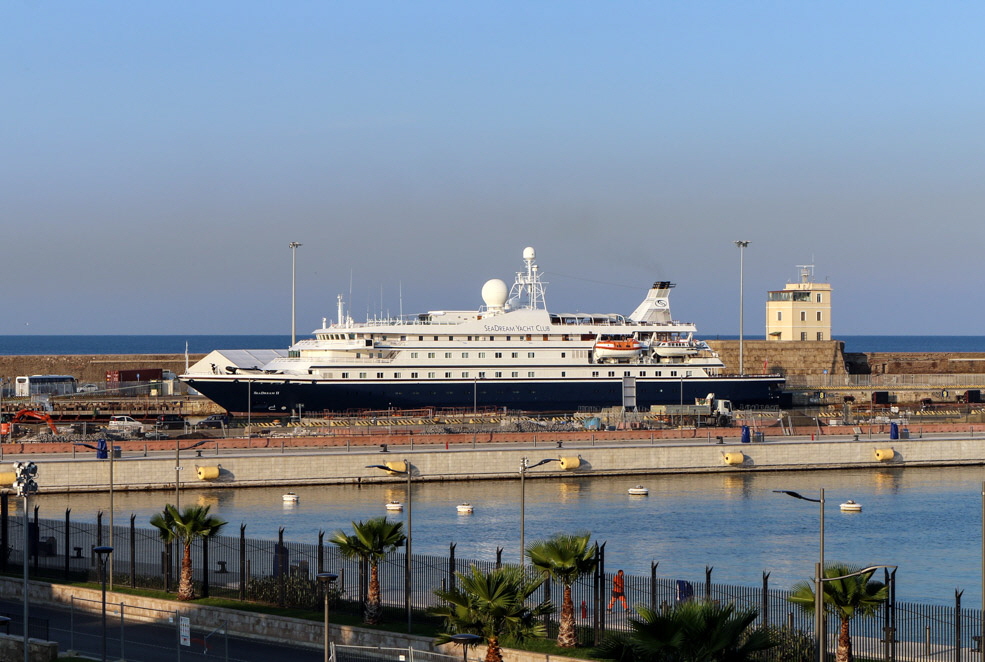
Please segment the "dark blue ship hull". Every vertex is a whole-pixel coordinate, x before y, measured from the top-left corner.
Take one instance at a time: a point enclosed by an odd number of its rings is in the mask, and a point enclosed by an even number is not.
[[[624,385],[621,379],[546,381],[528,380],[469,380],[432,382],[414,381],[334,382],[301,380],[271,381],[242,375],[235,379],[202,377],[187,379],[189,385],[228,411],[281,414],[300,410],[307,413],[367,410],[437,408],[489,409],[494,408],[534,412],[595,410],[624,404]],[[713,393],[716,398],[731,400],[734,407],[780,406],[784,379],[778,376],[745,376],[652,380],[637,380],[635,387],[636,408],[644,412],[652,405],[693,404],[695,399]]]

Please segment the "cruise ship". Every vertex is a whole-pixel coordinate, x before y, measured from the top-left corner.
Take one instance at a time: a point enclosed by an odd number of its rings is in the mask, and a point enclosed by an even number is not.
[[[668,298],[673,283],[655,282],[632,314],[549,313],[545,304],[545,289],[532,247],[523,251],[524,266],[509,289],[502,279],[487,280],[480,291],[484,304],[476,310],[436,310],[413,316],[354,322],[339,295],[337,319],[285,350],[215,350],[189,368],[180,379],[230,412],[312,415],[372,410],[447,408],[541,412],[597,411],[608,407],[623,407],[628,411],[647,411],[651,405],[691,403],[711,393],[740,407],[779,404],[784,379],[778,375],[728,375],[719,356],[697,338],[694,324],[672,320]]]

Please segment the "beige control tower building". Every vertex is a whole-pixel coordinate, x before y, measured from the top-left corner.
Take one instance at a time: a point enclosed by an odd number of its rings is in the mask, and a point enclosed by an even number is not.
[[[766,310],[766,335],[768,340],[777,341],[831,341],[831,284],[813,282],[813,265],[798,265],[800,272],[800,282],[787,284],[783,290],[769,292]]]

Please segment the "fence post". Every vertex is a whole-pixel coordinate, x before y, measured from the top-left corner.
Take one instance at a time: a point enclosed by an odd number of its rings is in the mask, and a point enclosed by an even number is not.
[[[64,544],[64,576],[67,581],[70,577],[70,516],[71,508],[66,508],[65,515]]]
[[[762,600],[761,623],[762,627],[769,627],[769,602],[768,598],[769,594],[769,578],[771,573],[764,571],[762,574]]]
[[[709,602],[711,601],[711,577],[713,569],[713,566],[706,566],[705,571],[705,600]]]
[[[0,548],[5,552],[0,555],[0,570],[7,571],[9,543],[9,531],[8,527],[9,521],[9,494],[7,490],[3,490],[0,494]]]
[[[165,544],[165,548],[163,553],[164,559],[165,591],[170,593],[171,589],[172,569],[172,554],[173,544],[169,542]]]
[[[656,599],[657,595],[656,584],[656,569],[660,562],[651,561],[650,576],[650,600],[649,605],[651,610],[656,609]]]
[[[503,547],[497,547],[496,554],[496,569],[499,570],[502,565],[502,557]]]
[[[136,541],[135,514],[131,514],[130,519],[130,529],[129,534],[130,550],[130,569],[129,567],[130,584],[131,588],[136,588]]]
[[[284,546],[284,527],[280,527],[278,534],[278,542],[274,557],[275,559],[275,576],[277,577],[278,589],[278,606],[282,608],[286,605],[286,569],[288,565],[286,557],[286,550]]]
[[[955,649],[955,662],[961,662],[961,597],[964,591],[955,589],[955,595],[954,641]]]
[[[319,529],[318,536],[318,554],[317,571],[319,574],[324,572],[324,531]]]
[[[450,543],[449,552],[449,580],[450,590],[454,591],[456,586],[456,580],[455,576],[456,568],[455,550],[457,546],[457,543]]]
[[[606,542],[603,542],[598,548],[597,581],[597,585],[593,609],[595,613],[594,634],[594,645],[599,645],[605,625],[605,611],[603,610],[604,594],[605,570],[605,550]]]
[[[889,589],[889,597],[885,603],[884,638],[884,656],[887,662],[895,662],[895,578],[896,568],[890,573],[888,569],[884,569],[884,583]]]
[[[208,598],[210,593],[209,572],[209,536],[204,536],[201,538],[202,542],[202,598]]]
[[[33,563],[35,576],[39,573],[40,544],[39,511],[39,505],[34,505],[33,512],[33,518],[34,530],[31,542],[33,543],[34,551]]]
[[[97,521],[96,526],[96,542],[97,546],[103,546],[102,524],[103,512],[99,510],[96,517]]]
[[[245,533],[246,523],[240,525],[240,545],[239,554],[240,560],[239,567],[240,571],[239,590],[239,599],[244,602],[246,598],[246,571],[247,573]]]

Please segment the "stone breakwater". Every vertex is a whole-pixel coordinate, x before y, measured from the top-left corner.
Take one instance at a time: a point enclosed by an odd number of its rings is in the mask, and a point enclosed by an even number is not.
[[[693,430],[688,438],[681,438],[681,431],[630,431],[586,433],[352,436],[210,440],[195,449],[181,452],[181,486],[239,487],[350,483],[394,479],[367,475],[366,465],[409,458],[417,481],[515,479],[520,459],[533,453],[555,456],[569,469],[547,468],[537,476],[579,475],[584,476],[765,471],[985,464],[985,426],[911,425],[906,439],[890,439],[889,425],[824,429],[825,436],[807,428],[792,431],[795,435],[772,434],[766,429],[762,442],[741,443],[738,429]],[[5,444],[3,456],[8,462],[24,459],[26,453],[40,465],[42,492],[104,491],[109,488],[110,461],[96,460],[91,450],[82,451],[68,444]],[[115,490],[174,490],[175,480],[174,442],[116,442],[121,456],[113,461]],[[387,443],[385,454],[378,444]]]

